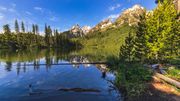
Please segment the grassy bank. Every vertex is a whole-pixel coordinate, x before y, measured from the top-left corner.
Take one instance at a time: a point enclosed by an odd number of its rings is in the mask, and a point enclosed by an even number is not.
[[[172,66],[167,69],[167,73],[166,76],[167,76],[178,81],[180,81],[180,68],[173,66]]]
[[[119,52],[120,45],[121,47],[123,43],[124,44],[125,39],[128,35],[128,34],[131,30],[132,32],[136,29],[133,27],[131,27],[127,25],[123,25],[117,28],[110,28],[98,31],[91,33],[90,33],[84,38],[80,39],[80,43],[83,45],[85,50],[92,49],[97,50],[101,50],[103,52],[109,53],[106,55],[108,55],[112,54],[110,55],[118,56]]]
[[[136,97],[140,96],[145,92],[146,92],[147,87],[148,89],[149,84],[152,79],[153,72],[149,69],[146,68],[139,64],[134,63],[130,64],[126,64],[122,63],[124,64],[118,63],[120,64],[115,64],[111,66],[114,70],[115,68],[117,72],[116,77],[115,85],[119,88],[122,93],[123,91],[123,94],[125,98],[125,100],[129,101],[130,100],[134,99]]]

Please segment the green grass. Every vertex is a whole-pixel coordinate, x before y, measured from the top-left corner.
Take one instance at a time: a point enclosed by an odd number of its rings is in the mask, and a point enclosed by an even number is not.
[[[139,96],[144,93],[147,87],[148,82],[151,81],[153,73],[152,71],[147,69],[140,65],[134,64],[130,64],[132,65],[119,65],[118,68],[118,73],[116,78],[116,82],[117,88],[118,86],[121,90],[122,88],[124,89],[126,93],[125,97],[130,98],[132,98],[136,96]]]
[[[167,76],[176,80],[180,81],[180,68],[174,67],[169,67],[169,69],[167,71]]]
[[[101,31],[98,31],[93,33],[89,33],[88,37],[81,39],[80,40],[80,41],[83,45],[85,50],[89,50],[87,49],[93,50],[91,49],[96,50],[102,50],[100,51],[108,54],[106,55],[111,55],[118,56],[119,50],[121,45],[124,44],[124,41],[130,31],[134,32],[135,27],[131,27],[127,25],[123,25],[123,26],[116,28],[109,28],[105,30]]]

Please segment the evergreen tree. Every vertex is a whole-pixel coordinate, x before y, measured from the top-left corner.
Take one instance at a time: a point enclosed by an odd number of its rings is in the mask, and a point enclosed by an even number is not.
[[[25,31],[25,26],[23,20],[21,23],[21,29],[24,34]]]
[[[179,19],[178,21],[176,18],[175,23],[173,23],[173,28],[172,33],[174,33],[173,37],[172,35],[173,39],[172,37],[173,41],[171,43],[171,52],[176,54],[173,55],[180,56],[180,25],[179,27],[180,24]],[[178,16],[177,18],[179,18]]]
[[[50,34],[49,34],[47,25],[45,23],[45,42],[48,47],[50,47],[50,42],[49,37],[50,39]]]
[[[39,34],[39,29],[38,25],[35,25],[35,30],[36,34]]]
[[[168,1],[164,2],[162,6],[166,6],[164,8],[164,16],[167,18],[164,18],[164,25],[167,25],[165,26],[167,30],[168,28],[169,30],[169,32],[166,37],[167,37],[165,43],[165,48],[163,50],[164,54],[166,59],[170,58],[174,58],[174,56],[178,55],[179,57],[180,53],[178,52],[180,49],[180,25],[179,27],[180,23],[178,19],[179,17],[178,18],[178,13],[176,9],[175,8],[175,4],[174,6],[173,0]]]
[[[15,20],[15,32],[18,33],[19,33],[19,25],[17,20]]]
[[[57,47],[59,42],[58,34],[58,30],[56,30],[58,29],[54,30],[54,34],[55,44]]]
[[[134,38],[131,33],[130,31],[127,38],[126,36],[125,43],[125,44],[121,46],[120,51],[120,52],[119,56],[121,61],[124,61],[127,62],[125,61],[130,62],[133,60],[134,56]]]
[[[3,28],[4,34],[11,34],[11,32],[10,28],[8,24],[4,25]]]
[[[48,31],[49,38],[49,42],[50,48],[53,44],[53,39],[52,34],[52,30],[50,26],[49,25],[47,29]]]
[[[10,28],[8,24],[7,24],[3,26],[3,30],[5,35],[5,37],[4,41],[6,42],[10,41],[11,37],[11,32]],[[4,42],[3,44],[5,44]]]
[[[147,38],[147,46],[150,51],[148,53],[148,57],[149,59],[161,61],[166,59],[167,54],[169,54],[168,49],[170,45],[169,42],[174,40],[172,36],[176,33],[172,32],[174,27],[173,26],[174,21],[176,21],[175,19],[177,16],[177,14],[174,7],[173,0],[163,0],[163,2],[159,2],[158,5],[158,6],[153,12],[152,16],[148,19],[147,20],[147,33],[145,37]]]
[[[36,34],[36,29],[34,23],[32,26],[32,33],[35,34]]]
[[[155,3],[161,3],[165,0],[155,0]]]
[[[136,33],[134,45],[135,51],[135,58],[139,61],[144,62],[144,61],[146,57],[147,51],[148,51],[146,45],[146,36],[145,38],[146,30],[146,18],[145,17],[146,15],[145,14],[140,17],[140,22],[138,23],[138,27]]]

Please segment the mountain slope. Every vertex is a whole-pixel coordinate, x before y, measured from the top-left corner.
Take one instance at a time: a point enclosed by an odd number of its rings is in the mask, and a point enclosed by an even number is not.
[[[140,16],[144,14],[146,12],[145,8],[139,5],[134,5],[133,7],[128,9],[123,12],[122,13],[116,20],[115,23],[118,27],[119,26],[125,23],[128,23],[131,27],[133,25],[137,25],[140,20]]]
[[[122,12],[118,18],[113,22],[109,19],[104,20],[91,29],[89,34],[92,34],[93,32],[100,31],[105,31],[106,29],[113,28],[117,28],[121,26],[121,25],[128,24],[130,26],[137,26],[137,25],[140,20],[140,16],[144,14],[145,14],[146,11],[145,8],[139,5],[134,5],[133,7],[126,10]]]
[[[80,39],[82,40],[80,41],[83,45],[86,50],[88,50],[88,47],[90,51],[90,48],[101,50],[104,52],[108,53],[112,55],[112,54],[117,56],[119,51],[120,46],[124,43],[125,38],[127,37],[129,32],[131,31],[133,33],[135,32],[135,28],[130,26],[126,24],[123,25],[117,28],[110,28],[105,31],[97,31],[90,34],[84,39]]]
[[[124,44],[125,38],[127,37],[129,32],[130,32],[133,34],[135,33],[136,27],[139,21],[141,15],[145,13],[146,11],[142,6],[138,5],[134,5],[133,7],[128,9],[121,13],[121,15],[114,21],[116,22],[110,22],[112,21],[108,19],[103,21],[98,24],[93,28],[91,30],[87,35],[85,39],[81,39],[81,43],[82,43],[86,51],[87,50],[92,50],[92,52],[98,50],[102,50],[103,53],[108,53],[106,54],[118,56],[119,49],[122,44]],[[93,48],[94,50],[91,49]]]

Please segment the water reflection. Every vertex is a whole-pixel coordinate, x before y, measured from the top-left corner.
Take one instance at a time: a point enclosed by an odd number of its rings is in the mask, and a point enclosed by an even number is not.
[[[15,62],[7,61],[5,62],[5,66],[4,66],[6,71],[9,72],[10,72],[13,66],[15,66],[16,67],[17,75],[21,74],[19,73],[21,72],[25,73],[26,72],[28,67],[33,66],[34,70],[35,71],[39,70],[41,65],[45,65],[47,72],[50,68],[51,70],[52,65],[71,65],[75,68],[79,68],[81,64],[82,66],[83,64],[83,67],[87,68],[91,66],[93,64],[89,64],[92,62],[90,61],[89,61],[87,57],[79,56],[73,56],[68,60],[62,60],[64,61],[60,60],[54,59],[54,57],[50,57],[49,55],[41,59],[36,59],[32,62]],[[106,76],[106,72],[108,71],[107,66],[108,65],[102,64],[96,64],[96,66],[102,73],[102,78],[105,78]]]
[[[12,67],[12,62],[8,61],[6,61],[6,66],[5,66],[7,71],[9,71],[7,72],[11,71]]]
[[[114,74],[109,71],[106,64],[88,64],[95,61],[90,58],[85,56],[79,55],[72,53],[65,53],[55,50],[44,50],[40,51],[39,50],[35,51],[31,51],[21,52],[20,51],[13,53],[0,52],[0,74],[7,74],[0,78],[0,101],[11,101],[12,97],[14,101],[48,101],[52,100],[52,101],[60,99],[64,101],[80,101],[78,100],[87,101],[118,101],[120,94],[116,88],[114,87],[112,83],[115,78]],[[31,92],[33,96],[29,96],[29,92]],[[42,92],[40,94],[37,92]],[[33,93],[38,93],[37,95]]]
[[[79,65],[79,64],[76,63],[81,63],[85,66],[83,67],[90,67],[90,64],[87,64],[91,62],[86,58],[88,57],[78,56],[74,56],[72,57],[71,57],[70,61],[69,59],[70,63],[74,66],[72,67],[77,67],[78,69]]]
[[[27,65],[28,66],[33,66],[34,70],[38,70],[40,69],[40,65],[42,65],[42,64],[46,66],[46,70],[48,71],[54,63],[55,64],[59,65],[57,64],[63,63],[62,60],[65,62],[69,61],[67,62],[71,64],[72,64],[73,67],[78,68],[79,68],[80,65],[82,65],[87,68],[91,66],[91,64],[87,64],[94,61],[90,61],[87,57],[83,56],[73,55],[69,52],[65,51],[66,52],[62,51],[64,52],[57,50],[37,50],[33,51],[29,50],[23,51],[17,51],[17,52],[6,50],[8,51],[3,50],[5,51],[0,51],[0,61],[4,62],[5,64],[5,66],[4,66],[7,72],[10,72],[12,68],[12,66],[16,65],[17,74],[19,75],[21,71],[22,72],[26,72]],[[97,67],[104,68],[102,65],[97,65]],[[105,73],[106,72],[102,69],[99,69],[103,72],[103,76]]]

